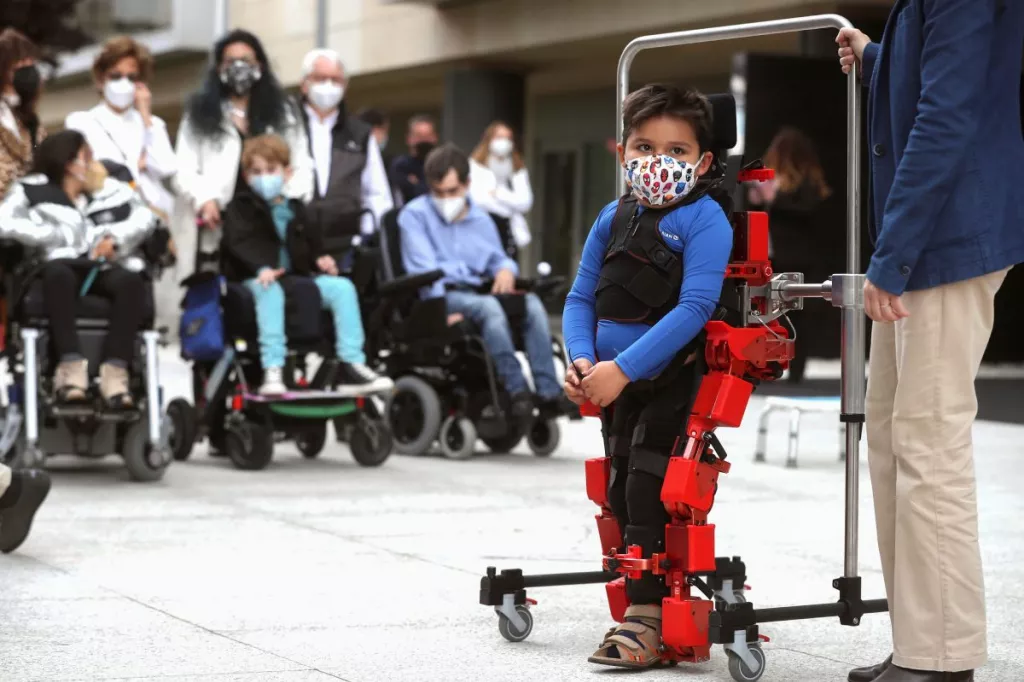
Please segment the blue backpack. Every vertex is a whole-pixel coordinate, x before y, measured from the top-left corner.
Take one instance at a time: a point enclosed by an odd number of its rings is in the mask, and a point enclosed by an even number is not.
[[[183,311],[180,322],[179,333],[182,357],[188,360],[204,362],[216,361],[223,355],[225,334],[221,301],[225,285],[224,278],[208,273],[197,273],[184,281],[181,285],[187,289],[182,305]]]

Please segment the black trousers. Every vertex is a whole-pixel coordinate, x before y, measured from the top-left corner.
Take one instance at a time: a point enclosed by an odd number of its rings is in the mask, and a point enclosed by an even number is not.
[[[141,275],[129,271],[118,265],[108,265],[97,274],[87,294],[111,299],[113,312],[105,344],[104,361],[110,360],[119,361],[128,366],[132,360],[135,338],[144,320],[146,304],[146,287]],[[80,354],[75,323],[75,313],[81,287],[96,263],[85,259],[51,261],[45,266],[41,275],[45,305],[51,328],[53,343],[59,358]]]
[[[660,498],[661,490],[672,449],[689,416],[699,377],[699,363],[685,364],[680,356],[656,380],[629,385],[612,406],[610,419],[605,421],[608,453],[612,458],[608,495],[611,508],[622,528],[625,546],[637,545],[642,548],[644,559],[664,550],[666,525],[671,520]],[[639,580],[626,579],[626,591],[631,603],[639,605],[658,604],[669,594],[664,578],[647,573]]]

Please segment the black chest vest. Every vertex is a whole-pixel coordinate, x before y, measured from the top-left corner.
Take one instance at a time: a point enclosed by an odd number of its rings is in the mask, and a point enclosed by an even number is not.
[[[684,203],[663,210],[647,209],[638,214],[638,203],[634,197],[628,196],[621,199],[611,224],[611,238],[601,271],[596,294],[596,312],[598,319],[655,324],[678,304],[683,278],[683,256],[667,246],[658,228],[660,221]]]

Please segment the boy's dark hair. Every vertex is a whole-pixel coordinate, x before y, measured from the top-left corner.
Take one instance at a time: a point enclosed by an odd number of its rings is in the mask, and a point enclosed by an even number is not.
[[[86,143],[85,137],[78,131],[71,129],[67,129],[47,137],[39,144],[35,151],[32,172],[45,175],[50,183],[60,185],[63,181],[66,172],[67,166],[75,160]]]
[[[629,137],[637,128],[653,118],[668,116],[687,121],[694,129],[701,152],[710,150],[713,144],[712,108],[708,100],[697,89],[660,84],[651,84],[629,94],[623,103],[623,131],[622,144],[625,145]]]
[[[367,124],[374,128],[381,127],[388,123],[388,117],[381,110],[374,108],[366,108],[357,113],[357,118]]]
[[[455,170],[460,184],[466,185],[469,178],[470,168],[468,156],[456,146],[450,143],[446,143],[436,148],[427,155],[424,165],[424,175],[427,183],[433,185],[441,182],[450,170]]]

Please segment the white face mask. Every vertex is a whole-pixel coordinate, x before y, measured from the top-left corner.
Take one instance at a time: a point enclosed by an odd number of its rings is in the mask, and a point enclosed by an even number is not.
[[[313,84],[310,88],[309,93],[309,99],[316,108],[322,111],[330,111],[336,108],[342,100],[344,93],[343,87],[331,81],[324,81]]]
[[[515,146],[510,138],[495,138],[490,141],[489,148],[490,153],[498,157],[506,157],[511,154]]]
[[[459,215],[465,207],[466,200],[465,196],[457,197],[441,198],[430,196],[435,207],[447,223],[452,223]]]
[[[121,110],[126,110],[134,104],[136,91],[136,84],[126,78],[122,78],[115,80],[109,80],[105,83],[103,91],[104,97],[109,104],[116,109]]]

